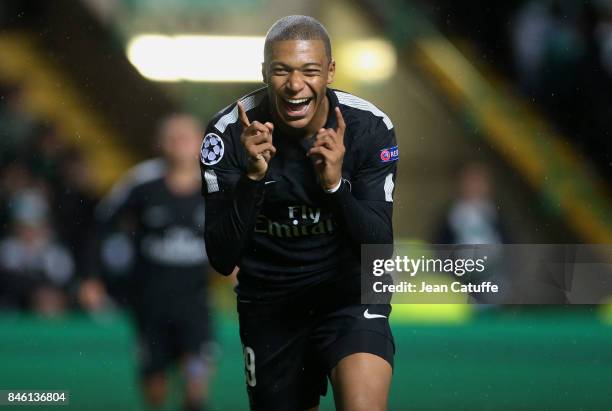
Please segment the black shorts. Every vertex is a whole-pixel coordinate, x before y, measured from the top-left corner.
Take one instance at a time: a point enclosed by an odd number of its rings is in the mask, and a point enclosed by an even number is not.
[[[211,354],[211,338],[209,312],[206,306],[200,303],[190,303],[175,307],[161,304],[162,310],[155,308],[147,310],[141,310],[135,315],[138,328],[138,349],[141,371],[145,376],[162,371],[180,359],[190,355],[199,356],[207,360]]]
[[[392,365],[395,348],[388,320],[391,309],[390,305],[363,305],[356,301],[322,301],[316,297],[308,300],[295,300],[290,303],[272,304],[238,302],[240,333],[244,351],[246,382],[251,410],[281,410],[292,411],[305,410],[319,404],[319,397],[327,393],[327,379],[330,372],[342,358],[354,353],[372,353],[384,359]]]

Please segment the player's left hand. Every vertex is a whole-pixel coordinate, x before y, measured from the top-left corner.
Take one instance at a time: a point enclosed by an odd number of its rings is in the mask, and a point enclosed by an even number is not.
[[[344,134],[346,125],[340,110],[337,106],[335,112],[337,119],[337,125],[336,129],[329,128],[327,129],[321,128],[317,133],[313,147],[309,150],[308,155],[313,161],[316,173],[322,188],[327,190],[336,187],[342,178],[342,165],[345,152],[344,139]]]

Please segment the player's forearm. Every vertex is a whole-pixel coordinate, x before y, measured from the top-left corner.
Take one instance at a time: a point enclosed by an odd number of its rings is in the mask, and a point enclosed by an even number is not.
[[[264,195],[264,181],[254,181],[243,175],[236,185],[230,199],[219,204],[211,202],[207,203],[207,214],[205,232],[206,248],[210,263],[215,270],[224,275],[230,275],[238,264],[247,240],[253,231],[257,215],[261,207]]]
[[[86,253],[92,257],[87,259],[88,265],[85,275],[87,277],[101,277],[107,264],[104,260],[104,247],[115,233],[115,238],[124,239],[130,230],[132,218],[134,218],[132,209],[124,202],[112,204],[112,199],[110,196],[105,199],[96,207],[94,224],[90,233],[87,238]],[[112,240],[115,245],[117,240]]]
[[[337,218],[341,221],[353,248],[360,250],[361,244],[393,244],[393,234],[391,220],[391,206],[387,203],[375,201],[361,201],[355,198],[353,194],[345,187],[335,193],[329,195],[329,202]]]

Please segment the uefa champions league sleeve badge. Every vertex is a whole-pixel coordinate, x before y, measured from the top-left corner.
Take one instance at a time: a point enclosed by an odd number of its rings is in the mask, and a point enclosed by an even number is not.
[[[223,158],[224,152],[224,144],[222,138],[218,135],[214,133],[208,133],[204,138],[201,148],[200,159],[203,164],[210,166],[216,164]]]

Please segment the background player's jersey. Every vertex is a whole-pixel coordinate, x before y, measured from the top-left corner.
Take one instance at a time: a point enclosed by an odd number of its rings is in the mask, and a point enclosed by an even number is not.
[[[203,238],[204,218],[204,207],[202,199],[198,191],[191,194],[179,195],[172,192],[165,183],[165,166],[162,160],[151,160],[136,167],[124,181],[117,185],[97,210],[97,218],[108,228],[121,221],[123,230],[127,230],[133,239],[135,255],[135,262],[132,285],[136,308],[161,307],[203,297],[208,268],[208,260],[204,250]]]
[[[328,89],[327,96],[330,102],[330,110],[325,128],[337,127],[334,108],[339,105],[347,126],[344,139],[346,151],[343,163],[344,193],[349,192],[374,218],[367,221],[342,221],[342,202],[336,198],[342,194],[326,194],[318,183],[311,160],[306,154],[314,142],[315,136],[300,140],[283,135],[279,126],[274,129],[273,142],[278,152],[271,161],[264,181],[257,183],[246,181],[247,155],[239,139],[243,128],[235,104],[225,109],[212,119],[207,128],[201,151],[203,186],[207,212],[206,243],[213,267],[225,274],[231,272],[234,264],[240,266],[238,294],[245,299],[272,299],[286,296],[334,277],[359,275],[359,244],[369,242],[392,242],[391,226],[392,198],[398,153],[393,127],[388,117],[369,102],[344,92]],[[241,99],[250,121],[272,121],[266,89],[260,89]],[[352,238],[346,224],[362,225],[370,223],[379,226],[374,231],[384,230],[386,237]],[[254,203],[253,209],[243,208],[246,202]],[[244,196],[251,189],[252,195]]]

